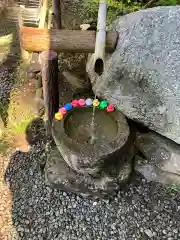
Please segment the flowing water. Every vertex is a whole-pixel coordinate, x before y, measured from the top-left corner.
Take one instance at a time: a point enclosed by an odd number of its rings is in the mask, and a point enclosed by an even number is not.
[[[97,138],[95,134],[95,116],[96,108],[97,107],[93,106],[92,116],[91,127],[91,137],[89,142],[90,144],[94,144],[96,142]],[[98,90],[99,89],[100,89],[102,85],[103,81],[99,81],[98,86],[96,86]],[[100,76],[101,76],[103,72],[102,68],[101,66],[99,71],[98,69],[99,75]],[[97,94],[95,94],[94,101],[97,97]]]
[[[96,140],[95,131],[95,114],[96,108],[97,107],[93,106],[92,118],[91,123],[91,137],[89,142],[90,144],[94,144]],[[96,99],[97,96],[95,95],[94,99]]]

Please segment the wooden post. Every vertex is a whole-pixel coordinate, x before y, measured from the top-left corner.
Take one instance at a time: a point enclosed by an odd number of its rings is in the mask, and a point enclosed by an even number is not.
[[[53,0],[53,28],[60,29],[62,28],[61,15],[61,1],[59,0]]]
[[[40,52],[39,59],[41,66],[42,77],[43,93],[45,109],[45,120],[47,128],[47,134],[50,135],[51,133],[51,127],[55,112],[59,111],[58,110],[59,104],[58,74],[58,56],[56,52],[52,51],[45,51],[41,53]]]

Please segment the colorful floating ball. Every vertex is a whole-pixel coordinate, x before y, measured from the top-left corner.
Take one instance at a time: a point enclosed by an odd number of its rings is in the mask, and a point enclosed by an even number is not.
[[[100,103],[98,99],[94,99],[93,101],[93,105],[94,107],[98,107]]]
[[[78,100],[78,104],[80,107],[84,107],[85,105],[85,100],[84,99],[80,99]]]
[[[92,104],[93,103],[91,98],[88,98],[88,100],[87,98],[85,102],[87,106],[91,106]]]
[[[115,109],[113,105],[111,104],[109,104],[106,110],[108,111],[106,112],[110,112],[109,113],[114,111]]]
[[[101,108],[99,109],[103,109],[107,108],[108,104],[107,105],[107,101],[103,100],[102,102],[101,100],[99,107]]]
[[[63,114],[64,116],[67,112],[67,111],[65,107],[63,107],[59,109],[59,112]]]
[[[71,103],[73,107],[77,107],[78,105],[78,100],[73,100]]]
[[[72,108],[72,104],[68,103],[64,105],[64,108],[68,111],[70,111]]]
[[[62,120],[63,118],[63,114],[60,112],[56,113],[55,114],[55,119],[58,120]]]

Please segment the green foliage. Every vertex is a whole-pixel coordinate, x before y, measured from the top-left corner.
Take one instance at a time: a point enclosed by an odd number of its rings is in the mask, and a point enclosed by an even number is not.
[[[175,183],[171,185],[168,185],[166,188],[166,193],[170,196],[172,197],[177,195],[180,191],[180,185]]]
[[[107,3],[108,7],[107,18],[107,24],[109,24],[113,21],[115,20],[118,15],[124,15],[122,14],[133,12],[138,10],[141,9],[141,4],[136,2],[137,3],[131,4],[131,1],[133,0],[120,1],[112,0],[108,0]],[[84,6],[88,11],[93,18],[97,19],[99,2],[98,0],[84,0]]]
[[[168,6],[179,5],[180,4],[180,0],[158,0],[160,1],[156,1],[158,2],[154,5],[159,6]]]
[[[25,133],[27,127],[30,123],[32,119],[26,119],[24,120],[19,123],[14,123],[11,127],[11,131],[12,133],[21,134]]]
[[[180,0],[134,0],[107,0],[108,11],[107,14],[107,24],[109,24],[117,18],[115,17],[122,15],[137,11],[142,9],[151,7],[160,6],[167,6],[176,5],[180,4]],[[83,0],[84,2],[84,6],[88,11],[92,17],[93,18],[97,19],[98,11],[99,0]]]

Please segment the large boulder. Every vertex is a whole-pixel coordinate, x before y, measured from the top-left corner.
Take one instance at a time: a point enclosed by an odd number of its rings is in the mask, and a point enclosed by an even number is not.
[[[138,136],[136,142],[136,146],[141,155],[137,155],[135,159],[135,170],[143,175],[149,181],[153,181],[160,182],[164,184],[173,184],[180,185],[180,146],[172,141],[156,133],[151,132],[151,133],[142,134]]]
[[[143,159],[139,156],[136,156],[135,161],[136,161],[135,168],[136,172],[137,172],[141,174],[145,177],[148,182],[157,182],[162,184],[176,187],[177,190],[180,190],[179,188],[180,184],[180,176],[166,171],[164,171],[157,167],[148,163],[145,163]]]
[[[142,124],[176,142],[180,144],[180,76],[179,72],[180,66],[180,30],[179,26],[180,18],[180,6],[172,7],[160,7],[144,10],[121,17],[114,22],[109,28],[109,30],[116,30],[119,35],[117,46],[115,51],[106,63],[106,68],[102,76],[98,77],[93,71],[91,64],[87,65],[87,69],[92,82],[94,91],[100,96],[106,99],[124,113],[128,117]]]
[[[149,162],[151,164],[158,167],[159,168],[164,171],[170,172],[176,174],[180,176],[180,146],[177,144],[166,138],[155,133],[145,133],[147,134],[142,134],[137,138],[136,142],[136,146],[138,149]]]

